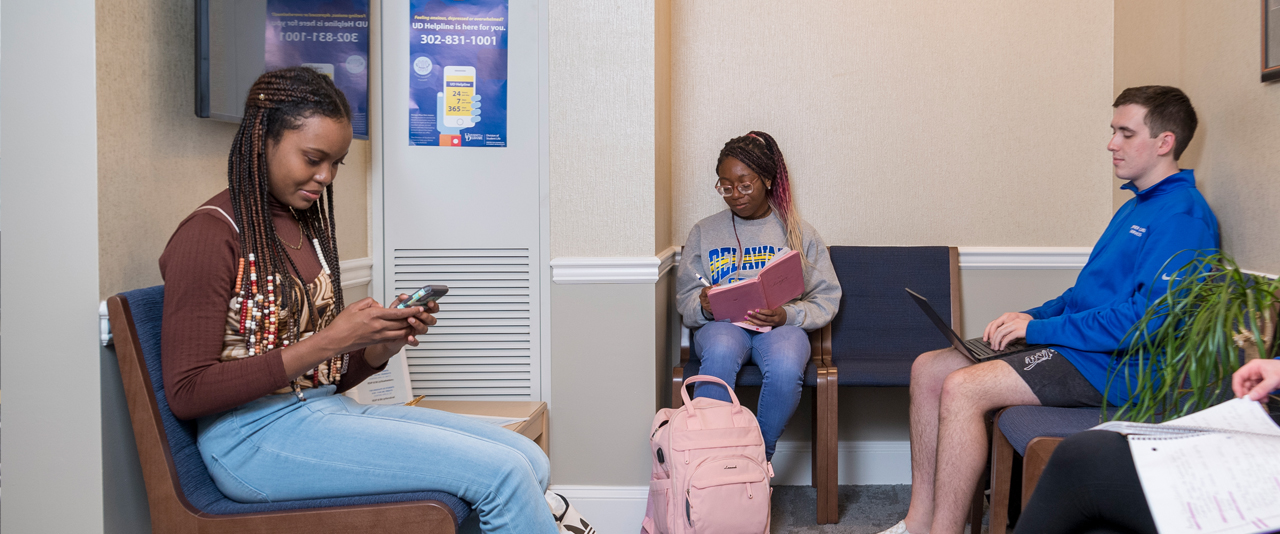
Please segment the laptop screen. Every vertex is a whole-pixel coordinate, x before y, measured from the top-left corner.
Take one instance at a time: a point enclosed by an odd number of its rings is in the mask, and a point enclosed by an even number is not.
[[[954,331],[938,314],[927,301],[927,299],[908,288],[904,288],[916,303],[935,325],[938,329],[952,344],[954,348],[964,354],[972,356],[970,349],[965,345],[963,341]]]

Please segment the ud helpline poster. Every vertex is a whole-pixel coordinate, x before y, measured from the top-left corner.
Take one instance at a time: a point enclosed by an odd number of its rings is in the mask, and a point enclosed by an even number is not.
[[[505,147],[507,143],[507,70],[508,0],[410,0],[410,63],[409,142],[411,146],[479,147]]]
[[[308,66],[330,76],[348,100],[352,113],[353,135],[359,139],[368,139],[368,68],[369,46],[369,0],[267,0],[265,54],[265,67],[267,71],[292,66]]]

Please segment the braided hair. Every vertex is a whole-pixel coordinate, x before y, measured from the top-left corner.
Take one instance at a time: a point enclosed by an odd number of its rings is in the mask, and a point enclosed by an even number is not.
[[[751,131],[746,135],[734,138],[728,141],[721,150],[717,162],[717,168],[727,159],[731,157],[740,161],[763,179],[768,180],[766,196],[770,206],[778,215],[786,230],[787,247],[800,253],[806,265],[809,261],[804,255],[801,230],[801,218],[794,204],[790,188],[789,175],[784,158],[777,143],[769,134],[759,131]]]
[[[278,342],[285,346],[298,339],[302,312],[309,307],[318,329],[326,325],[344,307],[336,242],[332,182],[325,187],[323,204],[318,200],[308,209],[295,213],[303,233],[315,246],[335,290],[332,312],[321,318],[308,291],[289,272],[299,272],[277,234],[271,215],[267,144],[279,142],[287,130],[298,130],[306,119],[317,115],[350,123],[351,112],[346,98],[327,76],[307,67],[292,67],[265,73],[258,78],[249,91],[241,124],[232,144],[228,165],[229,190],[241,247],[241,263],[237,290],[241,298],[242,327],[250,355],[265,352]],[[274,310],[269,317],[256,317],[264,300],[274,300],[274,305],[294,312],[285,332],[276,332]],[[295,302],[297,294],[302,296],[303,302]]]

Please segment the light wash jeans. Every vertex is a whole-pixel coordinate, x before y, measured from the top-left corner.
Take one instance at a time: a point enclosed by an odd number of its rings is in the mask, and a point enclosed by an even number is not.
[[[450,493],[475,506],[481,530],[490,533],[556,533],[556,525],[543,495],[549,481],[549,461],[541,449],[532,441],[512,431],[484,424],[460,415],[416,407],[359,404],[347,397],[334,394],[335,386],[306,390],[306,402],[290,394],[270,395],[228,411],[198,420],[198,447],[216,485],[227,497],[240,502],[268,502],[434,490]]]
[[[701,361],[700,374],[716,376],[733,388],[738,373],[748,358],[761,369],[763,380],[756,413],[766,447],[766,457],[771,458],[774,454],[776,443],[799,403],[805,370],[810,359],[810,346],[807,333],[797,326],[785,325],[764,333],[749,331],[726,322],[712,322],[702,327],[695,333],[693,342]],[[730,401],[728,392],[717,383],[697,383],[694,396]]]

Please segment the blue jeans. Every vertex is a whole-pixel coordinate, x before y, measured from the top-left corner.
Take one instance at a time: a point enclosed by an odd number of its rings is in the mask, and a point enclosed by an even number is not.
[[[761,369],[763,380],[756,413],[766,447],[766,456],[771,459],[778,439],[799,403],[805,370],[810,359],[810,346],[807,334],[799,327],[788,325],[777,327],[766,333],[752,332],[725,322],[712,322],[699,329],[694,336],[694,347],[701,360],[700,374],[714,376],[723,380],[732,388],[735,384],[737,374],[748,358]],[[718,384],[710,383],[695,384],[694,396],[730,401],[728,392]]]
[[[549,460],[534,442],[512,431],[488,425],[460,415],[417,407],[360,404],[345,396],[335,394],[333,385],[306,391],[306,402],[290,394],[271,395],[198,421],[198,447],[216,485],[227,497],[240,502],[267,502],[434,490],[451,493],[476,507],[481,529],[490,533],[536,532],[550,534],[558,531],[543,495],[549,481]]]

